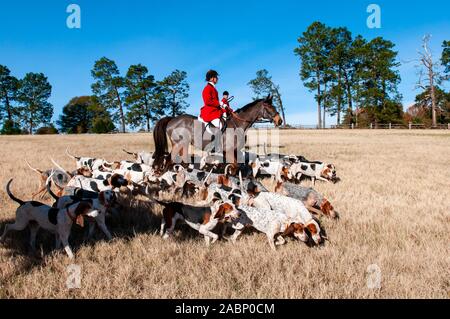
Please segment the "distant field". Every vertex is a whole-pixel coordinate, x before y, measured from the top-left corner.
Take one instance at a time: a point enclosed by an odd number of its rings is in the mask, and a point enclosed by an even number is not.
[[[289,242],[274,252],[270,250],[265,236],[254,232],[242,236],[236,245],[221,240],[207,249],[201,236],[179,227],[174,240],[164,241],[157,235],[159,210],[141,209],[128,219],[109,222],[115,238],[108,243],[99,232],[94,243],[82,244],[80,230],[71,242],[76,255],[74,262],[81,267],[81,288],[69,290],[66,286],[66,267],[72,263],[62,251],[52,251],[53,237],[41,230],[37,243],[42,246],[42,257],[29,255],[27,248],[28,231],[10,235],[4,245],[0,244],[0,298],[293,298],[448,298],[450,290],[449,255],[450,231],[450,131],[344,130],[281,131],[281,144],[286,145],[282,152],[301,154],[308,158],[328,161],[335,164],[342,181],[334,185],[316,182],[316,189],[326,195],[340,213],[340,221],[322,220],[331,241],[321,248],[311,248],[296,242]],[[67,146],[76,154],[100,157],[110,160],[130,158],[120,150],[124,147],[133,150],[154,150],[151,134],[122,135],[36,136],[0,137],[2,157],[0,164],[0,231],[13,219],[17,204],[7,197],[4,187],[9,178],[14,177],[13,192],[18,198],[29,199],[38,184],[37,174],[27,168],[24,158],[38,168],[51,168],[50,156],[69,169],[74,169],[74,162],[63,153]],[[372,267],[381,269],[381,288],[370,289],[367,283]]]

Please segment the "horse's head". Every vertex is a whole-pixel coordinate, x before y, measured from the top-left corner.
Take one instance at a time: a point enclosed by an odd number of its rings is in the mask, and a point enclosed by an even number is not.
[[[282,119],[280,115],[277,111],[273,104],[273,98],[274,97],[269,94],[261,103],[262,103],[262,109],[260,114],[260,118],[265,120],[269,120],[273,122],[276,127],[281,125],[283,123]]]

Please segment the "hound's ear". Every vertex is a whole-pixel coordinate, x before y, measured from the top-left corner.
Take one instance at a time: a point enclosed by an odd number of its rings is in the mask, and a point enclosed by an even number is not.
[[[222,219],[225,215],[225,210],[224,205],[226,204],[221,204],[223,205],[220,205],[217,212],[214,216],[214,217],[218,219]]]
[[[318,232],[317,226],[313,223],[311,223],[306,226],[306,227],[310,232],[313,235],[317,234]]]
[[[80,227],[84,227],[84,220],[83,215],[80,215],[76,217],[76,225],[77,223]]]

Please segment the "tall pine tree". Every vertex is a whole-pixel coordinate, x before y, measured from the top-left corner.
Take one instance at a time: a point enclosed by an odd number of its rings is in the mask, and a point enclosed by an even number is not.
[[[96,82],[91,87],[94,94],[98,102],[107,110],[111,110],[113,119],[120,122],[121,126],[121,130],[124,134],[126,131],[126,125],[125,108],[123,92],[125,85],[124,78],[120,76],[120,73],[115,62],[103,56],[100,60],[96,61],[93,69],[91,73]]]
[[[186,80],[187,74],[185,71],[175,70],[161,81],[157,84],[160,86],[161,92],[163,95],[162,100],[165,108],[169,110],[169,116],[177,116],[183,114],[187,106],[186,100],[189,95],[189,85]]]
[[[46,76],[41,73],[27,73],[24,78],[20,82],[20,87],[17,95],[17,99],[20,104],[19,111],[21,122],[27,127],[29,134],[33,133],[35,128],[41,124],[49,125],[53,114],[53,105],[47,101],[51,95],[52,88]]]
[[[164,104],[161,98],[161,93],[153,75],[148,75],[148,69],[139,63],[138,65],[132,65],[128,70],[125,80],[126,89],[125,94],[125,100],[128,107],[127,120],[131,127],[139,127],[145,125],[147,131],[150,131],[150,126],[151,122],[156,120],[164,114]]]
[[[17,99],[17,95],[20,84],[19,80],[14,77],[10,75],[10,70],[6,66],[0,65],[0,120],[4,119],[12,125],[15,121],[18,114],[18,111],[13,103]]]

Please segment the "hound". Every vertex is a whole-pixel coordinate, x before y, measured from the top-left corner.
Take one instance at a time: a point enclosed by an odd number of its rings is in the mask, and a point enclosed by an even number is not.
[[[112,170],[113,173],[121,174],[127,179],[135,183],[139,183],[143,182],[146,176],[152,176],[155,174],[153,169],[150,165],[126,162],[121,162],[120,168]]]
[[[70,153],[69,154],[69,149],[67,147],[66,152],[67,156],[76,160],[76,167],[77,169],[85,167],[92,171],[98,169],[106,162],[104,159],[100,159],[89,157],[83,157],[75,156]]]
[[[84,221],[83,216],[96,217],[98,213],[96,210],[92,210],[92,201],[82,201],[73,204],[64,209],[57,209],[38,202],[32,201],[25,202],[15,197],[10,191],[9,187],[13,179],[10,179],[6,186],[6,190],[9,197],[20,205],[16,212],[16,218],[15,223],[6,225],[3,234],[0,239],[2,243],[10,230],[22,231],[30,224],[30,244],[33,250],[35,250],[36,235],[40,227],[56,234],[56,248],[59,248],[61,241],[67,254],[71,260],[74,256],[68,241],[71,229],[73,223],[76,223],[82,227],[84,226]],[[29,223],[33,221],[37,223]]]
[[[94,170],[92,173],[92,178],[98,179],[101,180],[108,180],[113,174],[113,172],[97,170]]]
[[[318,244],[322,242],[322,238],[320,234],[321,230],[319,224],[315,221],[310,213],[301,200],[289,197],[276,193],[260,191],[256,185],[249,185],[243,195],[245,202],[259,209],[278,210],[284,213],[291,222],[302,224],[308,229],[314,242]]]
[[[253,227],[267,236],[270,247],[274,250],[276,250],[276,245],[281,245],[285,243],[285,236],[292,236],[304,242],[307,242],[308,238],[303,224],[290,221],[286,215],[280,211],[268,209],[259,209],[246,205],[239,205],[238,209],[244,212],[236,222],[238,224],[248,227]],[[234,243],[239,235],[242,233],[244,227],[238,227],[240,228],[233,227],[236,229],[230,239]]]
[[[333,206],[328,199],[323,196],[323,195],[312,188],[303,187],[294,183],[278,181],[275,188],[275,192],[300,200],[303,202],[308,210],[313,213],[326,216],[334,219],[339,218],[338,214],[335,210]]]
[[[76,176],[72,178],[69,182],[66,187],[73,188],[80,188],[94,192],[99,192],[109,190],[116,188],[124,187],[128,187],[133,184],[119,174],[113,174],[110,178],[106,180],[102,180],[80,176]]]
[[[282,158],[268,157],[262,157],[258,156],[250,161],[249,165],[252,171],[253,178],[255,178],[259,175],[266,175],[275,176],[278,172],[289,169],[291,162]]]
[[[34,200],[35,196],[40,195],[41,200],[45,195],[46,189],[46,181],[48,177],[52,174],[52,170],[51,169],[47,170],[44,171],[36,168],[33,168],[27,160],[25,160],[26,163],[29,168],[39,174],[40,179],[39,182],[40,183],[39,188],[36,192],[32,193],[32,197]],[[66,185],[71,177],[63,170],[55,170],[52,179],[59,185]]]
[[[75,176],[79,175],[87,177],[92,177],[92,171],[87,167],[81,167],[71,172],[70,172],[65,169],[60,165],[52,158],[50,158],[52,163],[60,170],[64,172],[71,178],[72,178]],[[67,182],[64,184],[58,184],[58,187],[62,187],[63,185],[67,184]],[[56,185],[56,180],[55,183]]]
[[[207,245],[209,245],[212,237],[212,244],[218,239],[218,235],[212,232],[212,231],[220,221],[225,221],[231,219],[239,218],[239,213],[231,202],[223,202],[218,194],[211,206],[199,207],[187,205],[177,202],[168,203],[160,201],[156,201],[161,205],[164,206],[160,233],[166,240],[173,233],[177,220],[184,220],[189,226],[197,231],[204,236]]]
[[[334,164],[327,164],[322,162],[310,163],[302,162],[293,164],[290,168],[290,174],[299,182],[302,176],[303,175],[312,178],[314,186],[316,180],[320,180],[330,182],[336,181],[336,170]]]
[[[107,227],[105,221],[106,213],[108,209],[116,202],[116,195],[114,191],[108,190],[97,193],[87,191],[83,190],[79,190],[72,195],[67,195],[59,197],[52,192],[50,188],[50,181],[47,182],[47,187],[50,194],[55,200],[53,207],[58,209],[62,209],[75,203],[87,200],[92,201],[92,209],[97,211],[98,213],[95,219],[96,223],[109,240],[111,240],[112,236]],[[93,223],[89,223],[89,229],[87,239],[92,238],[93,233],[95,224]]]
[[[135,160],[136,163],[141,164],[145,164],[151,166],[152,166],[154,161],[153,156],[153,152],[148,153],[150,152],[141,151],[136,153],[134,152],[130,152],[125,149],[123,149],[123,152],[133,156]]]

